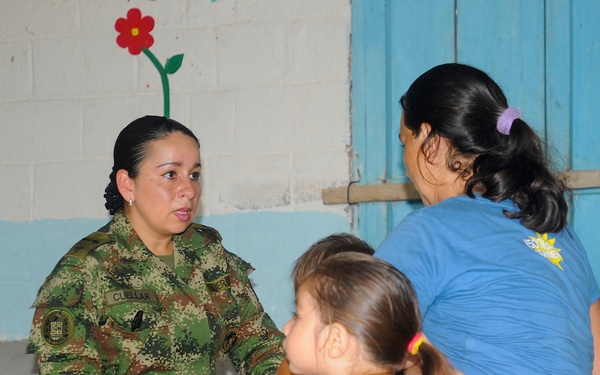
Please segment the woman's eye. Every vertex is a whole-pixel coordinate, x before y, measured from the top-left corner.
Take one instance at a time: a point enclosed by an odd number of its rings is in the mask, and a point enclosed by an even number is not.
[[[192,180],[198,180],[200,176],[200,172],[192,172],[189,177]]]
[[[164,176],[169,179],[171,179],[175,178],[176,175],[175,172],[171,171],[166,173],[165,172]]]

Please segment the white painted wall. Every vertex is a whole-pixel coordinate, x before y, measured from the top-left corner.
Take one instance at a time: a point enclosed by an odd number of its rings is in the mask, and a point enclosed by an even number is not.
[[[200,139],[203,168],[203,193],[200,211],[203,223],[222,223],[226,246],[257,266],[257,291],[264,302],[270,289],[285,290],[289,285],[281,282],[291,264],[308,245],[332,230],[350,230],[351,214],[342,206],[323,206],[321,199],[322,188],[345,185],[350,176],[350,0],[102,0],[0,0],[0,190],[0,238],[8,239],[2,248],[4,264],[0,266],[0,299],[18,302],[0,307],[0,320],[11,319],[32,303],[40,283],[69,246],[52,242],[58,229],[72,235],[69,245],[89,231],[85,223],[73,230],[81,220],[91,226],[109,218],[102,198],[112,163],[112,148],[118,132],[131,121],[146,114],[163,114],[162,89],[159,74],[144,53],[134,57],[116,44],[115,21],[134,7],[155,19],[153,54],[163,63],[174,54],[184,53],[183,65],[177,73],[169,76],[171,91],[171,117],[189,126]],[[0,339],[21,338],[28,327],[12,331],[0,324]],[[303,215],[310,219],[305,224],[286,227],[273,235],[273,223],[285,220],[303,223]],[[265,244],[244,248],[244,241],[250,234]],[[265,307],[275,311],[281,306],[271,299]],[[284,243],[286,238],[300,239],[291,244]],[[264,219],[264,225],[250,225]],[[277,276],[269,277],[276,268]]]
[[[333,210],[339,213],[340,207],[323,207],[321,200],[321,189],[347,181],[349,165],[347,147],[350,143],[349,80],[350,0],[191,0],[187,1],[1,0],[0,5],[0,111],[2,115],[0,145],[0,165],[5,177],[0,180],[0,220],[25,221],[50,218],[105,217],[102,194],[110,171],[112,146],[119,131],[132,120],[145,114],[163,114],[162,89],[159,74],[145,55],[133,56],[116,44],[114,22],[133,6],[155,19],[154,44],[150,49],[162,62],[179,52],[184,54],[183,67],[170,77],[172,117],[193,129],[200,138],[204,169],[202,213],[211,215],[241,210]]]

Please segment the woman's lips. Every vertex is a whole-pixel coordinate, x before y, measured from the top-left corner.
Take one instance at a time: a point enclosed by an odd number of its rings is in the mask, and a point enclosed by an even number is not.
[[[184,209],[181,209],[174,211],[174,214],[180,221],[185,222],[189,221],[191,217],[191,209],[187,208],[182,208]]]

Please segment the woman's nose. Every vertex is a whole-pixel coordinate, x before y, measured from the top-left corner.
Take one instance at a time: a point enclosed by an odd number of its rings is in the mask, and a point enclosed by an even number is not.
[[[193,181],[186,177],[182,177],[180,181],[179,191],[179,195],[188,199],[190,199],[194,198],[196,194],[196,190],[194,186],[194,181]]]

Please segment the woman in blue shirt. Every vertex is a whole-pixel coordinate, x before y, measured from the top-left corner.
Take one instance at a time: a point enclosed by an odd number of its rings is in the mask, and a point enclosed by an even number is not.
[[[375,255],[393,264],[411,280],[417,293],[423,317],[423,331],[430,341],[449,357],[455,367],[466,374],[591,374],[594,362],[594,340],[596,349],[594,374],[600,373],[600,293],[584,248],[567,223],[568,207],[565,197],[569,189],[552,171],[541,140],[521,117],[517,109],[509,107],[503,91],[487,74],[475,68],[460,64],[444,64],[427,71],[412,84],[401,100],[403,110],[400,133],[407,173],[420,195],[425,207],[408,215],[381,245]]]

